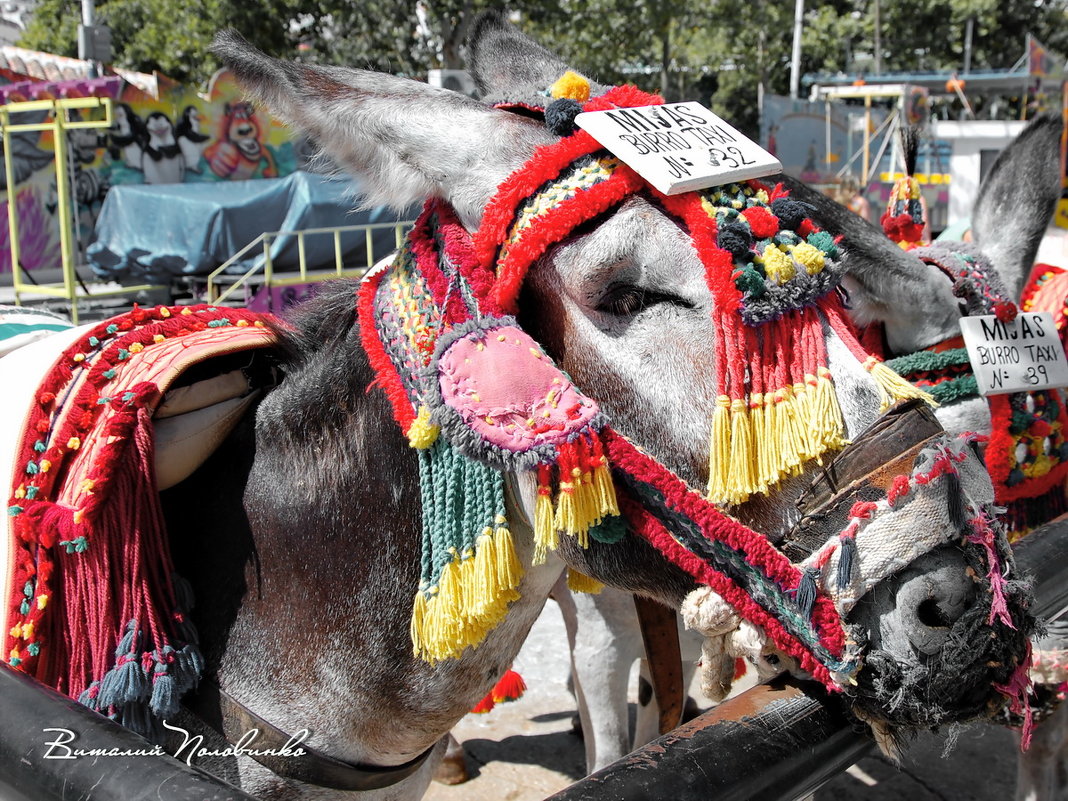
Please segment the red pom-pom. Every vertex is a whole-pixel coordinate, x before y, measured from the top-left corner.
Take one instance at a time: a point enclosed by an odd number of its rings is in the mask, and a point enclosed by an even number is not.
[[[779,221],[777,217],[765,208],[761,206],[755,206],[745,210],[742,214],[749,224],[755,238],[762,239],[773,237],[779,230]]]
[[[47,406],[55,401],[55,394],[51,392],[44,392],[39,395],[38,401],[39,400],[40,405]]]
[[[1018,306],[1010,301],[1002,301],[994,304],[994,314],[999,321],[1007,323],[1013,321],[1016,317],[1018,313]]]
[[[1051,425],[1047,421],[1040,419],[1036,419],[1031,425],[1028,432],[1034,437],[1048,437],[1052,431]]]
[[[521,676],[516,671],[509,669],[496,684],[491,692],[492,699],[498,703],[517,700],[522,696],[526,689],[525,683]]]

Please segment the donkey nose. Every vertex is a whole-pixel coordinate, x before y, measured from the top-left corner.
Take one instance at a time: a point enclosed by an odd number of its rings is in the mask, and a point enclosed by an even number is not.
[[[928,554],[915,562],[899,576],[899,584],[896,594],[897,620],[908,640],[918,652],[928,655],[936,654],[944,645],[954,624],[974,601],[977,585],[969,574],[962,554],[954,549],[944,548]]]

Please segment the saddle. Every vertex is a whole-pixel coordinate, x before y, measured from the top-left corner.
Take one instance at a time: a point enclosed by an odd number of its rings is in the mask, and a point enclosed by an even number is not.
[[[154,720],[172,714],[182,693],[197,680],[203,664],[176,594],[158,492],[179,483],[204,462],[274,381],[269,350],[277,341],[264,316],[243,310],[191,306],[138,309],[81,331],[50,368],[37,391],[22,430],[8,515],[14,537],[8,585],[6,658],[11,665],[100,711],[112,711],[127,725],[147,734]]]

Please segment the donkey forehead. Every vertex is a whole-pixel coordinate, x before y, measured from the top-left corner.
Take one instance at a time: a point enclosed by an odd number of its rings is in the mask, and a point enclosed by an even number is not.
[[[705,271],[688,234],[679,222],[646,198],[634,195],[594,227],[568,239],[554,250],[549,260],[560,275],[565,288],[576,301],[593,305],[602,291],[613,284],[633,284],[645,289],[671,290],[696,304],[707,291]]]

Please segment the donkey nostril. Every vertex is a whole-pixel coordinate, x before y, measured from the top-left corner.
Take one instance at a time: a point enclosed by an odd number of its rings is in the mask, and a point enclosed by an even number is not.
[[[920,603],[916,610],[916,616],[918,621],[925,626],[932,629],[949,629],[952,625],[953,621],[935,598],[928,598]]]

